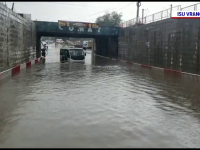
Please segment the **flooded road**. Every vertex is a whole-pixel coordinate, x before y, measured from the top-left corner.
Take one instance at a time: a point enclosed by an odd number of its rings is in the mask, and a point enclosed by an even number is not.
[[[45,63],[32,66],[32,68],[23,71],[18,75],[8,79],[0,84],[0,148],[26,148],[43,148],[47,147],[51,148],[76,147],[114,147],[118,148],[139,147],[146,147],[150,148],[155,147],[200,147],[200,83],[193,81],[179,78],[143,68],[95,56],[88,52],[85,64],[60,64],[59,49],[49,45],[49,51]]]

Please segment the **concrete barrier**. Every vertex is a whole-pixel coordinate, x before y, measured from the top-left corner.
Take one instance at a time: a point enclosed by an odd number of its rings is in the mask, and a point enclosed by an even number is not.
[[[26,68],[32,67],[31,66],[31,61],[26,63]]]
[[[126,63],[130,64],[134,64],[132,62],[128,61],[126,61]]]
[[[141,67],[152,69],[153,67],[149,65],[147,65],[141,64]]]
[[[180,75],[184,78],[192,79],[193,80],[200,81],[200,75],[190,73],[182,72],[182,75]]]
[[[18,72],[19,74],[21,70],[26,69],[32,66],[37,63],[42,62],[40,61],[44,59],[45,58],[41,58],[39,59],[35,59],[31,61],[24,63],[25,64],[20,64],[10,69],[6,70],[2,72],[0,72],[0,81],[6,78],[7,77],[14,76],[18,74]]]
[[[4,71],[0,73],[0,80],[2,80],[10,76],[11,76],[12,68],[11,69]]]
[[[18,66],[12,68],[11,75],[13,76],[19,73],[20,71],[20,65],[16,65]]]
[[[35,65],[35,59],[31,61],[31,65]]]
[[[35,59],[35,64],[38,63],[38,59]]]
[[[20,64],[20,70],[22,70],[26,68],[26,63],[22,64]]]
[[[163,72],[164,72],[164,68],[154,67],[153,66],[152,70]]]
[[[182,74],[182,72],[180,71],[170,69],[166,69],[165,67],[164,72],[166,74],[172,74],[181,76]]]

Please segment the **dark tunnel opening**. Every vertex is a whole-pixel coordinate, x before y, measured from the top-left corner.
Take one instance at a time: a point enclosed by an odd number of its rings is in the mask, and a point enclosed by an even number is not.
[[[36,54],[37,58],[41,57],[41,37],[63,37],[80,38],[93,38],[95,43],[95,54],[110,57],[117,57],[118,55],[118,36],[98,35],[92,35],[76,34],[72,34],[66,33],[68,34],[60,33],[49,33],[43,32],[45,33],[40,32],[38,34],[37,32],[36,46],[36,50],[37,50]]]

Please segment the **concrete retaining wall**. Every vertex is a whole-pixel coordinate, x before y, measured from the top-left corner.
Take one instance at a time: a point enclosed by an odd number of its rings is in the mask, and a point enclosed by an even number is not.
[[[184,79],[191,80],[189,79],[194,80],[200,82],[200,75],[188,73],[187,72],[183,72],[170,69],[166,69],[153,66],[141,64],[128,61],[123,60],[110,57],[107,57],[100,55],[95,54],[96,56],[108,59],[115,61],[119,61],[123,63],[131,64],[135,66],[139,66],[145,69],[150,69],[148,70],[159,72],[165,74],[172,75],[178,77],[180,77]]]
[[[200,19],[167,19],[165,20],[156,22],[144,25],[138,26],[133,26],[126,28],[120,29],[118,54],[119,58],[127,61],[131,61],[136,63],[158,67],[167,69],[171,69],[179,71],[200,74]]]
[[[35,59],[36,55],[36,33],[35,24],[31,19],[30,17],[23,17],[14,12],[6,7],[4,4],[0,3],[0,72],[4,71],[11,68],[15,66],[29,61]]]

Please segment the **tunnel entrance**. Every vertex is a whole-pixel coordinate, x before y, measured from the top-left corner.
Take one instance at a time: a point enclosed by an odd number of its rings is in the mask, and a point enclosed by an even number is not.
[[[65,47],[66,49],[66,47],[71,48],[80,49],[80,48],[85,50],[85,51],[87,50],[91,52],[95,52],[96,48],[95,39],[91,38],[79,38],[63,37],[52,37],[42,36],[40,39],[41,45],[41,49],[45,48],[44,47],[44,45],[46,45],[47,51],[46,50],[46,55],[48,54],[50,46],[52,49],[52,46],[56,48],[57,48],[61,49]]]
[[[117,57],[118,53],[118,37],[116,36],[87,36],[79,35],[61,34],[53,34],[47,33],[49,34],[43,33],[38,33],[37,35],[37,39],[36,43],[37,45],[36,47],[37,51],[36,56],[37,54],[37,58],[41,57],[41,38],[44,37],[60,37],[60,39],[74,38],[87,39],[93,39],[93,50],[95,53],[96,54],[109,57]]]
[[[36,45],[37,52],[36,54],[38,59],[41,55],[41,37],[50,37],[77,38],[93,38],[94,40],[94,50],[95,54],[96,54],[109,57],[117,57],[118,55],[118,36],[119,28],[117,27],[100,27],[96,28],[88,27],[82,28],[84,27],[63,27],[61,28],[58,23],[59,22],[48,22],[36,21],[36,36],[37,34]]]
[[[56,45],[69,46],[77,48],[84,48],[88,49],[93,50],[95,46],[94,43],[95,45],[95,40],[92,38],[79,38],[63,37],[47,37],[42,36],[40,40],[42,44],[41,45],[42,48],[43,44],[49,45],[50,44],[54,44],[56,47]]]

